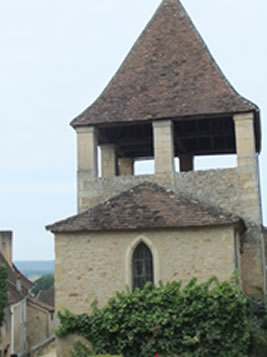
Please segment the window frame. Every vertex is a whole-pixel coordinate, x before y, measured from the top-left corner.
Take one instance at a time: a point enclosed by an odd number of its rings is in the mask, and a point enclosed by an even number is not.
[[[135,248],[132,255],[132,289],[138,288],[142,289],[148,281],[154,284],[154,272],[153,255],[151,249],[142,240]]]

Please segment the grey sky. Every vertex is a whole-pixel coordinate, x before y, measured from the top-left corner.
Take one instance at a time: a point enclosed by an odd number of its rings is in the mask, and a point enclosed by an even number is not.
[[[55,0],[1,0],[0,5],[0,117],[1,121],[0,140],[0,229],[11,229],[15,231],[14,252],[14,259],[53,259],[53,236],[44,230],[44,225],[76,213],[76,148],[75,133],[69,126],[69,121],[91,103],[98,96],[119,66],[133,44],[159,4],[161,0]],[[267,127],[267,68],[266,64],[267,56],[266,26],[267,4],[266,0],[183,0],[183,4],[194,22],[220,67],[234,87],[243,95],[257,104],[261,109],[263,148],[260,156],[261,182],[264,205],[264,219],[267,223],[267,188],[263,188],[267,175],[267,147],[265,134]],[[218,163],[213,161],[213,166]]]

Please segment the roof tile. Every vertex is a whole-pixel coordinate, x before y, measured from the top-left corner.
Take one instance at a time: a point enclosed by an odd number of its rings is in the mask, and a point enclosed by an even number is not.
[[[8,272],[8,305],[13,304],[25,298],[29,293],[29,289],[32,287],[33,283],[26,278],[17,268],[13,263],[12,266],[10,266],[0,251],[0,264],[6,265]],[[21,280],[21,291],[18,290],[16,284],[17,286],[17,280],[18,276]]]
[[[175,228],[232,224],[240,220],[240,218],[224,214],[215,209],[208,208],[201,205],[197,202],[189,200],[183,197],[178,197],[175,193],[156,184],[147,183],[143,183],[112,198],[82,213],[45,227],[55,233],[66,233],[96,231],[129,230],[144,229],[167,228]]]
[[[42,302],[49,306],[54,307],[55,305],[55,293],[54,289],[49,289],[45,290],[40,290],[37,296],[37,299]]]
[[[120,122],[131,122],[155,119],[174,118],[178,119],[190,116],[212,114],[226,114],[259,110],[256,106],[239,95],[228,82],[215,62],[189,17],[178,0],[164,0],[148,25],[134,46],[119,70],[101,95],[94,103],[75,119],[71,123],[73,127]]]

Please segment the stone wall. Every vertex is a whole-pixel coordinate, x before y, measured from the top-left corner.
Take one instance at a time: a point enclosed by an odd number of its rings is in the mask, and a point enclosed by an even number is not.
[[[30,348],[32,348],[37,345],[38,345],[48,339],[54,332],[54,325],[51,319],[52,314],[40,307],[29,301],[28,302],[27,307],[27,311],[28,339]]]
[[[146,181],[155,182],[155,175],[129,176],[124,176],[104,177],[91,179],[83,178],[82,179],[81,174],[78,181],[78,211],[82,212],[89,208],[102,202],[105,200],[109,199],[113,196],[117,195],[123,191],[142,183]]]
[[[254,183],[254,177],[251,181],[248,173],[244,173],[242,168],[234,168],[230,169],[221,169],[201,171],[194,171],[175,173],[172,178],[169,174],[157,175],[121,176],[94,178],[95,179],[81,179],[78,183],[79,200],[78,203],[78,211],[81,212],[128,189],[144,182],[155,182],[161,184],[167,188],[171,188],[177,192],[211,205],[221,208],[231,213],[234,213],[250,221],[258,222],[260,216],[258,201],[252,203],[250,200],[258,198],[258,190]]]
[[[175,173],[172,177],[166,174],[160,175],[120,176],[116,176],[108,178],[106,177],[91,179],[84,179],[79,181],[79,211],[81,212],[87,209],[124,191],[144,182],[156,182],[168,188],[174,189],[176,192],[180,192],[192,198],[217,206],[221,207],[231,212],[234,210],[237,214],[243,215],[244,210],[240,211],[240,205],[239,198],[237,194],[238,169],[223,169],[219,170],[194,171]]]
[[[27,304],[27,298],[24,298],[24,299],[13,305],[11,305],[11,314],[13,315],[12,324],[13,322],[12,328],[14,337],[12,343],[13,350],[10,352],[13,354],[23,353],[27,353],[28,349],[27,342],[27,313],[26,308],[27,310],[26,302]]]
[[[232,214],[240,216],[245,222],[248,229],[242,240],[243,253],[242,258],[242,276],[245,292],[259,296],[259,291],[263,291],[265,282],[263,264],[264,266],[264,241],[260,226],[261,224],[261,217],[259,193],[257,174],[257,167],[251,167],[251,162],[247,165],[241,166],[237,168],[182,172],[173,174],[129,176],[118,176],[107,178],[102,178],[86,179],[79,176],[78,185],[78,209],[80,213],[90,207],[100,203],[136,185],[146,182],[155,182],[204,204],[214,206]],[[254,159],[255,166],[257,161]]]
[[[183,280],[185,284],[193,277],[197,277],[199,281],[205,281],[214,274],[221,280],[229,279],[234,271],[238,254],[237,247],[239,243],[235,241],[234,227],[230,226],[159,231],[121,232],[74,234],[58,234],[55,239],[56,259],[55,268],[56,300],[56,311],[67,309],[76,314],[89,313],[91,304],[96,298],[101,308],[115,292],[123,289],[126,285],[131,286],[132,275],[131,266],[133,250],[142,239],[151,249],[153,256],[155,282],[164,281]],[[73,341],[71,336],[57,341],[57,355],[61,357],[68,357]]]
[[[31,357],[37,357],[50,355],[51,357],[55,355],[56,347],[56,338],[54,335],[50,337],[45,341],[41,344],[36,346],[35,348],[31,350]]]
[[[241,263],[242,277],[242,281],[245,293],[262,298],[265,287],[264,267],[263,267],[265,259],[264,252],[264,241],[261,229],[261,215],[258,182],[255,174],[257,171],[245,166],[233,169],[201,171],[195,172],[182,173],[176,176],[176,192],[183,193],[190,197],[206,204],[221,208],[225,211],[240,216],[245,222],[247,230],[242,236],[242,258]]]
[[[153,253],[155,282],[163,281],[180,280],[186,282],[195,276],[201,281],[205,280],[216,274],[220,280],[229,279],[234,269],[235,256],[234,231],[232,226],[216,227],[159,231],[124,232],[56,235],[56,263],[55,267],[56,281],[56,309],[61,311],[66,308],[75,313],[89,312],[92,301],[96,298],[100,306],[104,305],[109,297],[113,295],[116,291],[124,288],[125,284],[131,285],[131,269],[132,253],[136,245],[142,240],[149,246]]]

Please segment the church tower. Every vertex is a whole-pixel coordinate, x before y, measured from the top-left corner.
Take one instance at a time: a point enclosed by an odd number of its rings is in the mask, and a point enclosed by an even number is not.
[[[217,65],[179,0],[163,0],[160,6],[119,69],[99,98],[70,123],[77,133],[78,169],[78,212],[73,216],[46,227],[55,234],[55,267],[56,309],[61,311],[67,309],[75,313],[87,313],[94,298],[103,306],[116,291],[123,289],[126,283],[131,289],[143,286],[147,280],[156,284],[160,281],[180,280],[187,281],[194,277],[204,281],[216,274],[220,280],[229,279],[234,271],[238,271],[242,287],[246,294],[262,298],[265,293],[265,262],[258,169],[258,156],[261,147],[260,114],[258,107],[238,94],[226,79]],[[197,171],[194,167],[194,159],[199,156],[236,154],[238,164],[234,168]],[[154,174],[136,175],[134,171],[134,161],[154,159]],[[68,355],[65,344],[60,345],[62,356]],[[174,160],[179,157],[180,168],[176,172]]]
[[[221,72],[181,4],[178,0],[164,0],[116,74],[100,97],[71,123],[78,135],[78,211],[81,212],[115,195],[144,181],[156,182],[177,192],[182,192],[192,198],[215,206],[242,217],[246,223],[247,231],[242,242],[243,265],[242,270],[242,278],[246,292],[263,289],[264,283],[263,240],[261,230],[261,213],[258,177],[258,154],[260,150],[260,115],[258,107],[237,93]],[[217,155],[237,154],[237,167],[233,169],[202,171],[194,171],[194,157],[202,155]],[[134,176],[134,160],[153,158],[155,163],[155,175]],[[180,171],[175,173],[174,157],[179,157]],[[101,178],[98,165],[101,161]],[[97,160],[100,152],[101,159]]]

